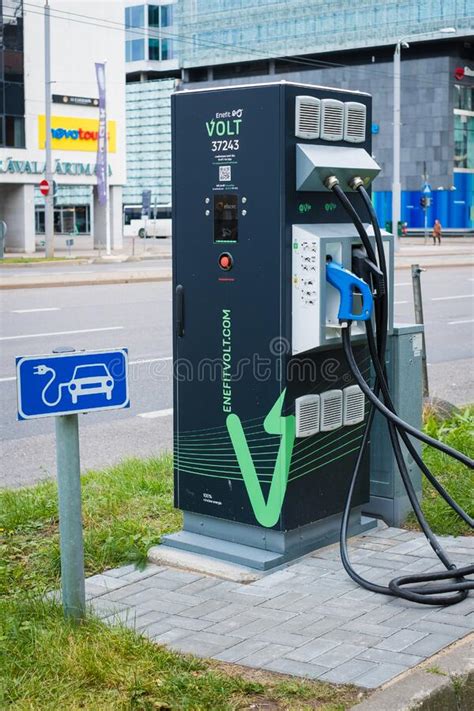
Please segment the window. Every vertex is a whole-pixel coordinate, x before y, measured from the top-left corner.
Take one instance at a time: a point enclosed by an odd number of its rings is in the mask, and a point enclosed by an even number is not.
[[[125,9],[125,24],[126,28],[140,28],[144,27],[144,5],[138,6],[132,6]]]
[[[149,5],[148,8],[148,26],[154,28],[158,28],[160,25],[160,10],[159,6]]]
[[[5,49],[3,52],[3,69],[5,81],[23,83],[24,79],[23,60],[23,52],[14,50]]]
[[[23,84],[17,83],[9,83],[5,82],[4,87],[4,91],[5,113],[16,116],[24,116],[24,88]]]
[[[166,60],[171,59],[173,55],[172,50],[172,41],[167,39],[163,39],[161,42],[161,60]]]
[[[474,111],[474,86],[468,86],[454,85],[454,108],[464,110],[470,111]]]
[[[149,60],[154,60],[158,61],[160,58],[160,41],[157,39],[150,39],[149,42]]]
[[[25,140],[24,119],[23,117],[5,116],[5,141],[4,145],[8,147],[25,148]]]
[[[89,205],[78,206],[63,206],[55,207],[54,212],[54,232],[57,234],[90,234],[90,209]],[[35,207],[35,230],[36,234],[45,234],[45,214],[43,205]]]
[[[168,60],[172,58],[172,41],[165,39],[160,40],[156,39],[149,39],[149,60],[158,61]]]
[[[170,5],[162,5],[161,8],[161,27],[170,27],[173,23],[173,7]]]
[[[129,62],[135,61],[139,61],[144,59],[144,39],[138,39],[134,40],[126,40],[126,61]]]
[[[23,24],[23,5],[22,0],[15,0],[15,2],[4,2],[0,1],[0,146],[25,148],[25,136],[24,117],[25,111],[24,88]]]
[[[173,21],[173,9],[172,5],[164,5],[160,6],[152,5],[148,5],[148,26],[153,28],[168,27],[172,25]]]
[[[474,115],[455,114],[454,118],[455,122],[454,127],[454,168],[463,169],[469,169],[474,170]]]

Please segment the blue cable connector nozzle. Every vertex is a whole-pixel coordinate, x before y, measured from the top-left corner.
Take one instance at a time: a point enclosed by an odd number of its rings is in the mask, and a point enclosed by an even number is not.
[[[371,318],[373,307],[373,296],[370,288],[365,281],[358,277],[338,263],[330,260],[326,265],[326,280],[339,291],[341,298],[338,315],[339,321],[363,321]],[[357,314],[353,313],[353,296],[356,291],[360,293],[362,297],[362,303],[361,312]]]

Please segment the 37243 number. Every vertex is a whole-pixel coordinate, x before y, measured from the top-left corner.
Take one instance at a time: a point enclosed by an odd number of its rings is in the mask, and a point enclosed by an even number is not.
[[[236,150],[240,149],[239,148],[239,139],[232,139],[228,140],[216,140],[212,141],[212,152]]]

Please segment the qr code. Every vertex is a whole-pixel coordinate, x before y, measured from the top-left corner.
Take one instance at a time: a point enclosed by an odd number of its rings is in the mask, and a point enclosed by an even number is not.
[[[229,165],[225,165],[223,166],[219,166],[219,181],[222,182],[230,182],[231,180],[231,166]]]

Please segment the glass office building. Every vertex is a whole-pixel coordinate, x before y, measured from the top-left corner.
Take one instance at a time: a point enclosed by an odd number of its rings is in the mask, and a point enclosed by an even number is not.
[[[382,171],[375,184],[375,202],[381,222],[390,221],[393,143],[393,54],[396,43],[401,39],[409,41],[410,46],[402,49],[402,149],[401,153],[402,217],[413,228],[424,226],[424,213],[420,205],[421,190],[426,182],[432,188],[432,205],[429,210],[428,222],[438,216],[446,227],[465,228],[474,227],[474,64],[473,60],[474,0],[361,0],[357,4],[344,0],[332,5],[319,0],[198,0],[177,0],[170,10],[170,24],[158,26],[161,15],[154,10],[155,26],[150,25],[150,5],[130,6],[127,24],[141,22],[140,60],[127,60],[127,81],[142,81],[142,87],[127,101],[135,101],[150,77],[180,79],[184,88],[279,80],[295,81],[366,91],[373,95],[373,151]],[[172,59],[150,60],[150,31],[162,42],[169,41]],[[160,167],[156,166],[156,182],[164,182]],[[133,148],[128,160],[131,167],[136,160]]]
[[[141,203],[143,190],[151,190],[151,204],[168,204],[171,200],[171,119],[170,96],[175,86],[175,79],[164,79],[126,84],[126,136],[127,158],[127,184],[124,190],[124,205],[137,205]]]
[[[204,0],[179,0],[177,8],[180,35],[183,39],[180,48],[184,68],[236,63],[272,57],[294,57],[394,44],[401,38],[410,35],[423,35],[424,40],[440,37],[439,30],[450,26],[467,35],[472,33],[473,0],[360,0],[356,3],[351,0],[340,0],[336,3],[329,3],[324,0]],[[184,38],[192,38],[192,44],[187,45]]]

